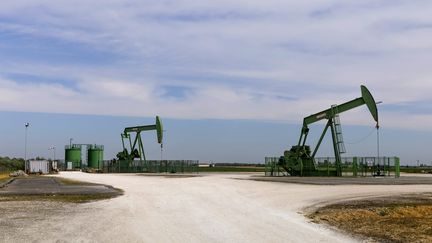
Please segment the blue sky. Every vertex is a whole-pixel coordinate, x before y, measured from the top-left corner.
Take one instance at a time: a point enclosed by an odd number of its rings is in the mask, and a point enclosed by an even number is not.
[[[432,85],[430,64],[432,60],[432,2],[423,0],[401,1],[289,1],[283,0],[253,1],[194,1],[190,0],[138,1],[60,1],[48,0],[32,1],[19,0],[0,2],[0,112],[6,118],[0,121],[5,133],[22,130],[7,129],[13,119],[18,124],[39,119],[49,128],[60,126],[63,132],[53,132],[43,126],[32,125],[32,133],[38,131],[51,141],[33,149],[34,153],[46,154],[44,145],[54,143],[61,148],[69,136],[76,137],[83,133],[83,141],[95,137],[107,147],[107,156],[117,152],[118,138],[108,134],[130,124],[141,123],[159,114],[172,128],[167,134],[167,156],[219,161],[260,161],[263,154],[273,154],[287,147],[298,138],[298,127],[303,117],[342,102],[358,97],[360,84],[365,84],[377,99],[384,102],[379,106],[383,140],[388,142],[388,155],[400,155],[407,161],[421,160],[427,162],[432,156],[424,146],[432,143]],[[361,108],[342,115],[345,136],[362,137],[361,131],[367,133],[374,124],[366,109]],[[22,141],[12,134],[0,140],[2,154],[20,155]],[[229,134],[221,131],[238,131],[231,127],[248,128],[236,136],[232,144],[224,141]],[[102,119],[107,122],[105,129],[87,129]],[[353,147],[352,152],[374,153],[376,147],[360,146],[365,151],[358,151]],[[190,123],[202,127],[199,133],[183,123]],[[187,134],[188,143],[174,143]]]
[[[211,119],[162,119],[165,132],[163,158],[168,159],[197,159],[203,162],[239,162],[262,163],[265,156],[280,156],[282,151],[297,143],[301,126],[298,124],[253,120]],[[136,117],[81,115],[16,112],[0,112],[3,118],[0,130],[2,136],[0,154],[18,157],[24,157],[25,126],[22,121],[27,121],[31,124],[28,129],[28,157],[42,156],[49,158],[53,157],[53,151],[47,149],[56,145],[56,158],[64,158],[64,145],[69,144],[69,139],[73,138],[73,143],[94,144],[103,144],[105,148],[105,159],[114,158],[116,153],[122,150],[120,134],[126,126],[154,124],[155,117]],[[404,164],[415,164],[417,159],[424,163],[431,163],[429,148],[432,132],[415,131],[407,129],[395,129],[383,127],[380,131],[380,155],[392,156],[396,155],[400,156]],[[359,155],[368,156],[376,156],[377,152],[376,141],[376,132],[374,127],[363,126],[343,125],[345,145],[347,149],[347,156]],[[156,143],[156,132],[147,132],[142,135],[148,159],[160,159],[160,146]],[[322,131],[324,124],[320,123],[311,126],[310,136],[308,140],[310,145],[315,145]],[[327,134],[317,156],[332,156],[330,134]]]

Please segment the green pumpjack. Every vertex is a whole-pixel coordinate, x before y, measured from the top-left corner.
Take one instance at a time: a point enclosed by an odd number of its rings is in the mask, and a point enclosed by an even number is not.
[[[156,117],[156,121],[154,125],[149,125],[130,127],[126,127],[121,135],[123,148],[123,151],[119,152],[117,155],[118,160],[125,161],[131,161],[135,159],[138,159],[146,163],[146,156],[145,158],[144,148],[141,136],[141,132],[145,131],[149,131],[156,130],[157,137],[157,141],[162,147],[163,133],[163,128],[161,120],[158,115]],[[125,144],[125,140],[129,141],[130,153]],[[136,133],[134,138],[132,143],[132,133]]]
[[[292,176],[342,176],[341,159],[341,153],[345,153],[345,148],[342,139],[342,133],[339,118],[339,114],[363,105],[367,106],[373,118],[376,122],[376,128],[379,129],[378,120],[378,112],[375,100],[365,85],[361,85],[361,97],[355,99],[339,105],[335,105],[330,108],[306,117],[304,119],[300,137],[297,145],[293,146],[290,150],[285,151],[283,156],[279,158],[278,164]],[[328,129],[329,127],[331,131],[336,167],[336,169],[331,171],[321,171],[317,169],[314,158]],[[309,131],[308,125],[325,119],[327,119],[327,123],[313,152],[311,151],[310,146],[306,145],[306,141]]]

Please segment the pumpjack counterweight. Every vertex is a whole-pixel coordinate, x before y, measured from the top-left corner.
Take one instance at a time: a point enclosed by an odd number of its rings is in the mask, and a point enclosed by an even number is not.
[[[280,157],[278,164],[288,172],[291,176],[320,176],[324,174],[315,167],[315,156],[328,129],[330,127],[336,164],[336,170],[331,173],[335,176],[342,176],[341,161],[341,153],[346,153],[343,141],[342,131],[340,121],[339,114],[363,105],[367,106],[373,118],[376,122],[376,126],[378,129],[378,112],[375,100],[369,91],[365,86],[361,85],[361,97],[355,99],[339,105],[334,105],[323,111],[311,115],[304,118],[300,136],[298,143],[289,150],[285,151],[283,156]],[[308,125],[325,119],[327,119],[326,125],[313,152],[311,150],[310,146],[305,144],[309,131]],[[325,171],[325,175],[329,175],[329,171]]]

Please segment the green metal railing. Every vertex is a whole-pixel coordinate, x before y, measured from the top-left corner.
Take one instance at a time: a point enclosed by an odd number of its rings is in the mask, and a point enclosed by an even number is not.
[[[198,173],[198,169],[199,161],[197,160],[139,160],[134,160],[130,161],[126,160],[113,160],[109,161],[103,161],[102,172],[107,173]]]
[[[286,176],[288,175],[286,171],[280,166],[278,165],[279,157],[265,157],[265,175],[268,176]]]
[[[400,161],[398,157],[342,157],[341,162],[342,176],[362,177],[371,176],[389,176],[400,177]],[[320,172],[319,175],[326,176],[332,176],[336,170],[336,159],[333,157],[320,157],[315,159],[315,169]],[[265,157],[265,176],[285,176],[289,175],[282,166],[278,165],[279,157]]]

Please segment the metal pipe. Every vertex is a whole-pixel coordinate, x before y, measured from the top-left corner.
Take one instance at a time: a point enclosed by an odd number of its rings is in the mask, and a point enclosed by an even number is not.
[[[312,158],[314,158],[317,152],[324,137],[328,129],[328,128],[331,124],[331,119],[329,120],[328,121],[322,134],[321,135],[319,140],[316,146],[312,155]]]

